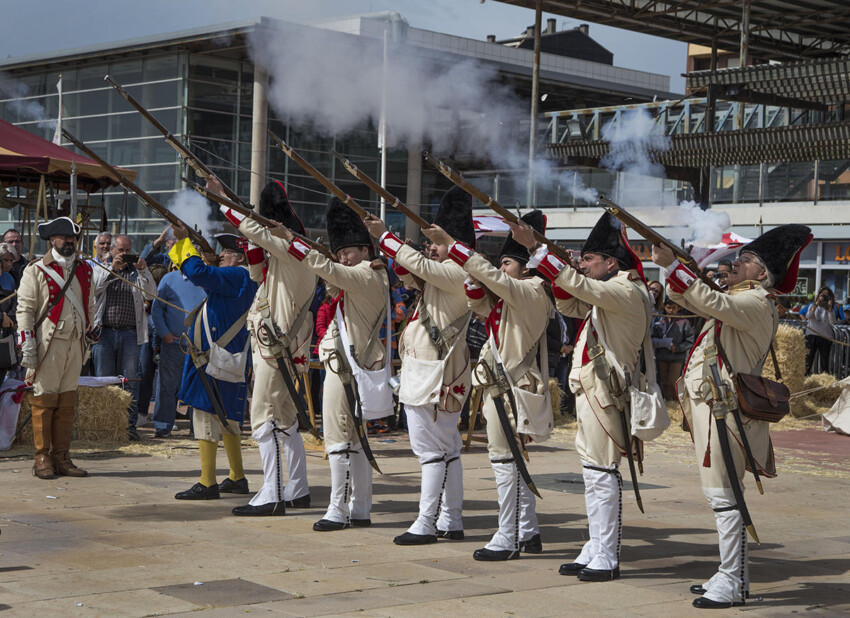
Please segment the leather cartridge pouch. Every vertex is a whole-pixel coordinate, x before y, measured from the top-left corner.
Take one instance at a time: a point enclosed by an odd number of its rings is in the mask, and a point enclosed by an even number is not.
[[[719,354],[730,373],[734,375],[735,388],[740,411],[744,416],[754,419],[774,423],[779,421],[790,412],[790,392],[787,386],[778,381],[782,379],[772,342],[769,350],[774,366],[776,381],[754,374],[734,373],[718,337],[716,337],[716,343]]]

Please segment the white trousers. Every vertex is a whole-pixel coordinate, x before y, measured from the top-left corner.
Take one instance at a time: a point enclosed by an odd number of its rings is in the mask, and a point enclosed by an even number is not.
[[[536,510],[536,499],[520,476],[516,464],[513,460],[506,461],[491,461],[496,480],[499,506],[499,528],[485,548],[496,551],[519,551],[519,542],[528,540],[539,532]]]
[[[331,491],[328,508],[323,519],[343,523],[350,523],[350,519],[369,519],[372,505],[372,467],[358,445],[357,450],[352,449],[351,443],[326,445],[331,472]]]
[[[622,530],[622,480],[616,466],[604,469],[582,460],[585,497],[589,531],[589,538],[575,562],[597,570],[611,570],[619,565]]]
[[[463,486],[460,455],[462,440],[457,427],[457,414],[438,412],[435,419],[434,406],[413,406],[405,405],[412,450],[417,457],[422,468],[421,490],[418,516],[407,532],[422,535],[434,535],[437,529],[448,531],[463,531],[462,516]]]
[[[717,573],[703,585],[706,590],[705,597],[717,602],[742,602],[749,590],[748,549],[746,533],[741,514],[737,507],[733,492],[730,488],[703,488],[703,492],[714,512],[718,534],[720,555],[720,563]]]
[[[297,422],[284,430],[279,427],[277,421],[273,418],[260,425],[252,434],[253,439],[258,442],[264,478],[263,486],[248,503],[255,506],[299,498],[309,493],[307,474],[306,455]],[[280,438],[289,476],[289,483],[284,485]]]

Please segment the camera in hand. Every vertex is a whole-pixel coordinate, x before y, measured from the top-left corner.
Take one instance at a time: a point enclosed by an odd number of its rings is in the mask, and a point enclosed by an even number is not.
[[[136,254],[124,254],[119,257],[126,264],[136,264],[140,256]]]

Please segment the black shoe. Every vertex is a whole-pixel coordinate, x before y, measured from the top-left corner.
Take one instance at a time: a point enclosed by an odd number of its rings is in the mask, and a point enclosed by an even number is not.
[[[699,584],[695,584],[697,585],[692,585],[689,589],[691,593],[698,595],[703,595],[707,592],[703,585]],[[750,598],[750,592],[745,592],[744,594],[745,598]]]
[[[326,519],[321,519],[313,524],[313,531],[335,531],[342,530],[349,527],[349,524],[341,522],[338,522]]]
[[[351,518],[350,522],[353,527],[369,527],[372,523],[370,518],[361,519]]]
[[[463,540],[465,535],[463,530],[451,531],[447,531],[437,530],[435,535],[439,538],[443,538],[448,540],[452,540],[456,541]]]
[[[279,502],[272,502],[256,506],[248,504],[243,506],[239,506],[232,509],[232,514],[239,516],[285,516],[285,506],[283,501]]]
[[[135,428],[131,429],[128,429],[128,437],[129,441],[134,442],[136,442],[140,441],[140,436],[138,432]]]
[[[311,503],[310,494],[305,495],[290,501],[285,502],[287,508],[310,508]]]
[[[219,499],[220,495],[219,484],[214,484],[208,487],[199,482],[190,488],[190,489],[177,493],[174,497],[179,500],[206,500]]]
[[[542,552],[542,542],[540,534],[538,533],[528,540],[520,542],[520,551],[525,553],[538,554]]]
[[[248,494],[249,490],[248,482],[246,476],[236,481],[234,481],[227,477],[219,485],[219,493]]]
[[[578,579],[582,581],[597,582],[611,581],[620,577],[620,570],[618,566],[610,570],[602,570],[585,568],[578,572]]]
[[[406,532],[403,534],[398,536],[393,539],[394,544],[399,545],[425,545],[435,543],[437,542],[437,535],[422,535]]]
[[[737,606],[742,606],[746,603],[742,601],[738,602],[720,602],[709,599],[706,597],[702,596],[693,600],[693,606],[702,609],[724,609]]]
[[[518,559],[520,556],[520,552],[516,550],[490,550],[486,548],[482,548],[474,551],[473,556],[474,559],[480,561],[504,561]]]
[[[577,576],[579,572],[586,568],[587,565],[575,562],[571,563],[565,563],[560,566],[558,571],[560,575],[571,576]]]
[[[155,432],[154,437],[157,438],[163,438],[170,437],[171,433],[171,430],[157,429]]]

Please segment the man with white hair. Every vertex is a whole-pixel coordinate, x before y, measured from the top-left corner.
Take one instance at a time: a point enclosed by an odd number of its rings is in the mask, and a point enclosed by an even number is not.
[[[745,437],[741,435],[732,411],[727,411],[723,420],[714,419],[712,407],[714,394],[704,390],[704,383],[713,380],[715,366],[721,379],[730,389],[734,373],[761,375],[762,367],[778,327],[779,319],[772,297],[774,292],[787,293],[795,288],[801,252],[812,239],[810,227],[791,224],[772,229],[742,248],[726,280],[727,292],[713,290],[676,259],[666,247],[652,246],[652,260],[666,270],[668,297],[691,312],[707,319],[688,358],[683,374],[677,385],[678,397],[694,444],[703,493],[714,512],[718,533],[721,562],[717,573],[707,582],[691,586],[691,593],[702,595],[692,603],[697,608],[712,609],[743,605],[749,593],[748,551],[742,508],[736,497],[748,463],[744,445],[748,441],[758,474],[768,477],[775,476],[775,465],[768,423],[745,416],[740,417]],[[724,456],[724,446],[729,449],[734,470],[728,470]],[[720,438],[722,430],[729,438]]]

